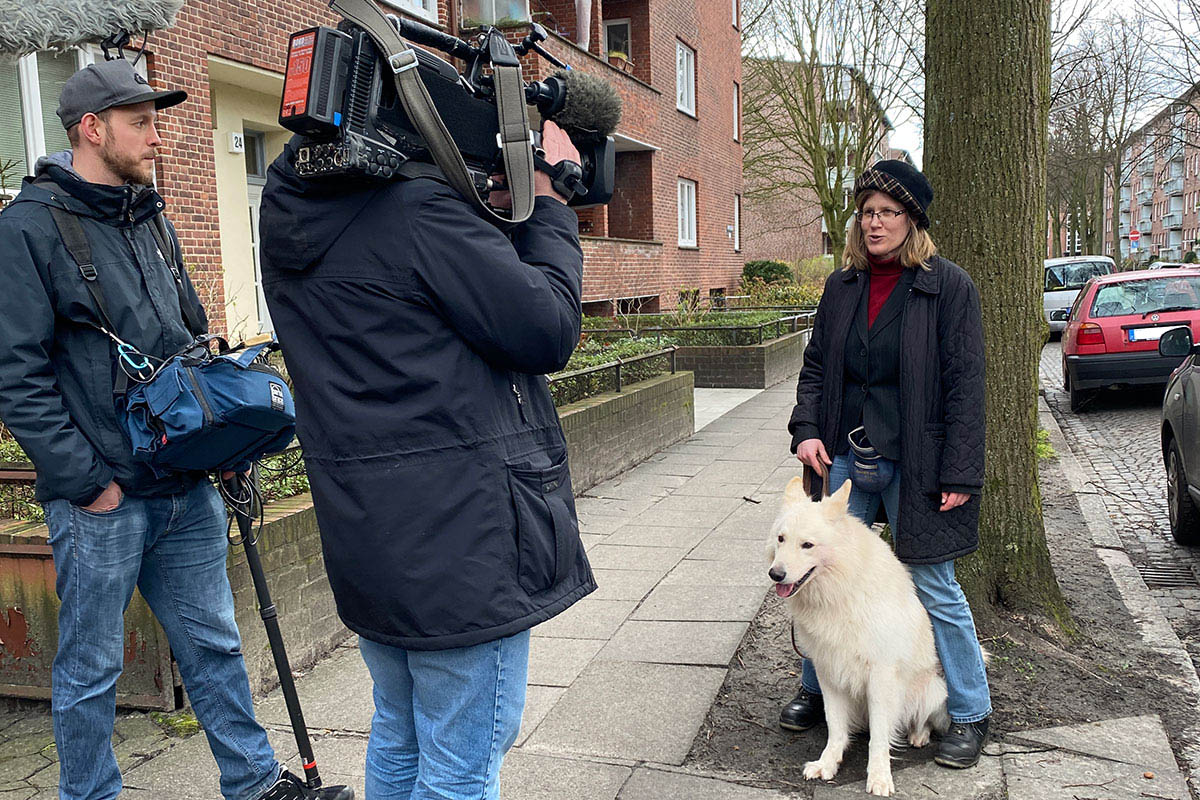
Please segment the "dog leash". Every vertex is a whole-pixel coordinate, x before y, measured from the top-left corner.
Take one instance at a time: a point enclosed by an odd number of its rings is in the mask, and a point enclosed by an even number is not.
[[[796,641],[795,632],[795,624],[793,620],[790,627],[791,637],[791,642],[794,652],[802,659],[806,659],[806,657],[799,649]]]

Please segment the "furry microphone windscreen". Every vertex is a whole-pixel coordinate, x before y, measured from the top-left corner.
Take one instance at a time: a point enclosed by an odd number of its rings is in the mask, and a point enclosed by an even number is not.
[[[599,142],[615,131],[620,122],[622,113],[622,101],[614,87],[604,80],[576,70],[560,70],[555,74],[566,85],[566,98],[562,109],[552,119],[580,142],[590,141]]]
[[[108,36],[124,31],[134,35],[170,27],[184,0],[0,0],[0,56],[10,59],[45,49],[64,49],[89,43],[97,43]]]

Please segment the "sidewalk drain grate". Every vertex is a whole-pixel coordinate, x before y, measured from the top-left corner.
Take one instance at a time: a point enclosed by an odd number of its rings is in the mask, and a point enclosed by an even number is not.
[[[1174,562],[1161,562],[1140,563],[1137,568],[1148,588],[1157,589],[1196,588],[1200,586],[1191,568],[1185,564]]]

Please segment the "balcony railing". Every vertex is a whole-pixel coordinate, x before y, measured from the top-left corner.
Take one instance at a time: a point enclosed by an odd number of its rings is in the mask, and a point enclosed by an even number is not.
[[[1174,211],[1163,216],[1162,223],[1163,227],[1167,229],[1182,229],[1182,211]]]
[[[1165,159],[1169,162],[1174,161],[1179,161],[1183,160],[1184,154],[1183,141],[1173,141],[1168,144],[1164,150]]]
[[[1127,238],[1129,234],[1130,230],[1130,225],[1127,223],[1122,223],[1119,227],[1119,234],[1121,238]]]
[[[1142,189],[1137,194],[1139,202],[1143,206],[1152,204],[1153,200],[1153,189]]]
[[[1181,175],[1165,182],[1162,187],[1165,194],[1169,196],[1175,196],[1184,194],[1183,183],[1184,179]]]
[[[1145,159],[1138,164],[1138,173],[1141,175],[1152,175],[1154,171],[1154,163],[1153,159]]]

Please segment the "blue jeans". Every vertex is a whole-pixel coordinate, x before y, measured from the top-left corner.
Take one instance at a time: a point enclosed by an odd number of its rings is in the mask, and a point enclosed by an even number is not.
[[[205,480],[186,492],[166,497],[144,498],[125,496],[115,511],[90,513],[59,499],[44,505],[57,574],[56,590],[60,600],[58,649],[52,666],[52,710],[60,767],[61,800],[111,800],[120,794],[122,781],[110,742],[114,727],[116,682],[123,669],[123,614],[137,585],[165,631],[197,718],[202,725],[221,774],[221,794],[228,800],[250,800],[265,792],[281,772],[263,728],[256,723],[226,569],[226,516],[218,492]]]
[[[499,772],[504,755],[517,739],[525,700],[530,633],[526,632],[469,647],[430,651],[406,650],[359,638],[360,651],[374,682],[375,711],[366,756],[366,800],[496,800],[499,796]]]
[[[984,663],[970,608],[955,577],[953,560],[936,564],[907,565],[922,604],[930,615],[935,644],[947,683],[949,715],[954,722],[963,723],[978,721],[990,715],[992,708]],[[898,519],[900,472],[898,468],[895,477],[881,493],[867,493],[851,489],[848,511],[869,525],[873,524],[881,501],[890,520]],[[834,457],[829,473],[830,488],[833,493],[848,480],[851,460],[848,454]],[[805,659],[802,671],[802,686],[810,692],[821,693],[817,675],[810,661]]]

